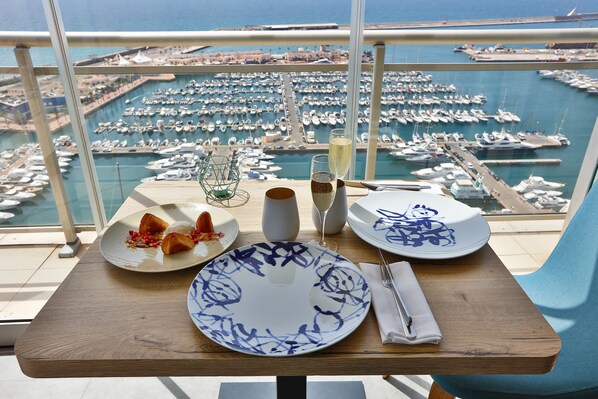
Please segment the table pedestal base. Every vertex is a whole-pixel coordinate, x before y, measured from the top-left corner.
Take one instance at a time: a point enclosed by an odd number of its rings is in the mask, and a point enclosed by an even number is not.
[[[332,398],[355,399],[366,399],[363,383],[360,381],[316,382],[307,382],[307,397],[305,394],[305,389],[285,389],[288,388],[297,388],[296,381],[292,381],[288,384],[277,377],[278,387],[276,382],[253,382],[221,383],[218,399],[300,399],[304,398],[311,399],[328,399]],[[283,377],[283,379],[289,378],[293,379],[297,377]],[[277,396],[277,387],[279,393]]]

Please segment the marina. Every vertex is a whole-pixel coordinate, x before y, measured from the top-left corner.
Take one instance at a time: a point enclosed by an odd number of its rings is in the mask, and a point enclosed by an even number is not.
[[[550,72],[525,71],[474,73],[470,72],[387,71],[384,76],[381,100],[376,177],[394,179],[413,177],[412,172],[435,168],[444,163],[453,163],[464,171],[437,177],[458,199],[484,201],[480,206],[487,213],[520,213],[559,212],[561,201],[554,201],[554,206],[535,205],[511,188],[532,174],[545,176],[551,180],[567,182],[562,190],[545,190],[552,196],[559,191],[563,197],[571,197],[573,169],[580,163],[579,151],[587,141],[595,113],[594,74],[568,71],[551,79]],[[84,106],[90,140],[98,171],[108,190],[107,209],[117,209],[119,201],[141,180],[158,176],[149,166],[161,159],[160,153],[191,144],[202,154],[220,153],[233,157],[251,147],[277,157],[273,165],[257,162],[252,169],[243,164],[246,178],[267,179],[304,179],[308,177],[309,157],[326,150],[329,130],[346,124],[346,72],[280,73],[135,76],[98,94]],[[271,50],[217,52],[207,48],[131,48],[128,54],[113,52],[110,57],[95,57],[88,65],[113,65],[141,62],[145,65],[175,65],[259,62],[346,62],[346,50],[297,48],[278,55]],[[363,177],[370,119],[371,74],[363,72],[360,84],[357,142],[356,179]],[[558,22],[559,16],[484,20],[389,23],[368,25],[370,29],[392,29],[405,27],[462,26]],[[13,123],[0,119],[0,128],[4,127],[0,150],[18,149],[24,142],[35,141],[31,124]],[[413,52],[409,50],[401,61],[428,62],[438,54],[444,62],[459,62],[463,55],[451,52],[448,46],[430,46],[431,50]],[[79,187],[82,181],[78,160],[74,155],[72,166],[64,176],[74,204],[85,204],[85,193]],[[28,208],[33,204],[51,208],[52,196],[50,190],[25,204],[12,220],[17,224],[36,218]],[[67,116],[48,114],[55,138],[73,142]],[[167,178],[193,179],[194,175],[179,168],[160,168],[160,173],[168,173]],[[1,179],[30,162],[22,160],[0,170]],[[294,26],[290,24],[283,29],[318,29],[327,25]],[[396,62],[397,55],[389,46],[386,62]],[[580,16],[569,21],[593,20],[591,15]],[[565,122],[563,103],[567,103],[571,110]],[[196,168],[202,157],[198,158],[184,164]],[[61,146],[76,155],[76,146]],[[179,159],[171,160],[176,154],[164,161],[174,166]],[[44,220],[53,220],[56,216],[45,214]],[[259,29],[280,29],[270,25]],[[554,127],[554,134],[542,133]],[[79,217],[88,220],[84,210]]]
[[[201,159],[212,153],[226,154],[237,163],[245,178],[264,180],[278,179],[284,168],[269,161],[259,162],[245,159],[247,148],[254,147],[262,149],[264,155],[286,157],[292,154],[302,155],[327,150],[327,130],[345,124],[345,74],[336,72],[309,73],[216,74],[168,85],[172,77],[159,77],[159,87],[142,95],[131,95],[143,85],[140,81],[128,92],[119,92],[111,101],[118,100],[122,111],[116,119],[99,121],[93,129],[92,152],[98,156],[120,157],[125,155],[168,156],[162,160],[150,160],[145,167],[152,174],[139,180],[196,180]],[[509,153],[542,148],[561,148],[564,144],[556,138],[534,133],[522,132],[511,134],[509,129],[515,129],[522,117],[504,108],[504,100],[494,112],[485,111],[487,100],[485,93],[462,94],[454,83],[435,83],[434,75],[416,71],[387,73],[383,87],[378,146],[381,158],[387,152],[401,168],[426,167],[449,161],[462,168],[464,173],[444,181],[454,196],[461,200],[492,199],[499,205],[493,212],[537,213],[550,211],[535,206],[519,195],[487,165],[559,165],[560,158],[480,159],[476,153]],[[366,129],[370,122],[368,93],[371,83],[371,75],[365,73],[362,77],[363,92],[360,101],[358,124]],[[466,125],[480,125],[484,131],[468,139],[461,133],[437,132],[444,126],[456,128]],[[366,132],[356,137],[358,151],[364,152],[369,138]],[[73,140],[69,135],[62,135],[55,140],[61,145]],[[404,128],[412,129],[411,141],[399,132]],[[15,165],[0,172],[0,179],[9,176]],[[64,145],[64,149],[76,154],[76,147]],[[188,148],[189,157],[183,153],[182,148]],[[24,156],[21,164],[27,163]]]

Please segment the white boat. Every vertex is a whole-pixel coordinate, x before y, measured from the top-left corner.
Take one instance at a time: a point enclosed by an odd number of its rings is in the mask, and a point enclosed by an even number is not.
[[[541,146],[525,142],[523,142],[507,132],[502,131],[500,132],[492,132],[491,134],[485,133],[481,134],[476,134],[477,148],[480,150],[489,151],[501,150],[533,151]]]
[[[216,146],[220,145],[220,138],[216,136],[217,137],[213,137],[210,141],[210,143],[212,146]]]
[[[565,207],[569,205],[570,200],[559,197],[549,196],[544,196],[539,198],[533,205],[539,209],[556,209],[560,210]]]
[[[522,195],[527,200],[531,200],[540,198],[546,196],[560,197],[563,193],[560,191],[551,190],[547,191],[543,190],[535,189],[533,190],[528,192]]]
[[[443,184],[447,188],[451,186],[457,179],[467,179],[470,177],[469,176],[465,171],[461,169],[460,171],[456,171],[448,174],[445,176],[437,177],[432,179],[432,181],[439,184]]]
[[[31,192],[19,191],[14,188],[11,189],[0,191],[0,198],[4,199],[20,201],[20,202],[24,201],[31,200],[36,197],[36,194]]]
[[[163,157],[171,157],[178,154],[190,154],[188,153],[196,154],[200,156],[205,156],[207,155],[204,150],[201,146],[197,146],[193,143],[183,143],[175,147],[168,148],[160,150],[155,153]]]
[[[469,179],[458,179],[450,186],[450,191],[456,199],[479,199],[488,198],[490,195],[487,190],[485,186],[479,181],[473,181]]]
[[[432,155],[441,156],[445,155],[444,151],[432,143],[424,143],[420,144],[414,144],[407,146],[407,147],[397,151],[391,152],[390,155],[396,158],[402,159],[406,159],[426,155]]]
[[[306,134],[306,140],[307,144],[316,144],[317,142],[316,138],[315,137],[315,132],[313,131],[307,131]]]
[[[171,169],[179,169],[190,170],[196,167],[198,162],[200,158],[196,155],[188,154],[183,155],[178,155],[174,157],[167,159],[163,159],[156,161],[151,162],[145,167],[149,170],[152,170],[155,174],[163,173]]]
[[[192,179],[192,175],[188,171],[181,169],[170,169],[165,172],[160,174],[156,176],[156,180],[161,181],[188,181]]]
[[[516,192],[520,194],[526,193],[533,190],[557,190],[565,186],[563,183],[545,181],[543,177],[530,175],[530,177],[521,181],[522,182],[512,187]]]
[[[426,168],[411,172],[414,175],[421,179],[432,179],[438,177],[443,177],[447,175],[456,171],[463,171],[463,169],[453,163],[450,162],[446,163],[442,163],[438,165],[431,168]]]
[[[0,212],[0,223],[1,223],[14,217],[15,215],[15,214],[8,212]]]
[[[0,210],[5,210],[14,208],[20,205],[20,201],[16,200],[6,199],[0,198]]]
[[[248,173],[252,171],[256,171],[262,173],[274,173],[279,171],[282,169],[280,166],[274,165],[260,165],[256,166],[244,166],[240,167],[240,171],[243,173]]]
[[[416,163],[421,163],[425,164],[434,163],[438,163],[450,161],[452,159],[448,155],[443,152],[439,153],[435,153],[420,155],[415,156],[404,159],[409,162]]]
[[[233,136],[229,138],[227,142],[229,146],[230,145],[236,145],[237,143],[237,138]]]

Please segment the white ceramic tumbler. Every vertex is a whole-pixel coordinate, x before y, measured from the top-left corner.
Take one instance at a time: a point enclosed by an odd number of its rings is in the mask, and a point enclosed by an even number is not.
[[[337,179],[337,189],[334,201],[326,217],[325,230],[325,235],[331,235],[339,233],[345,225],[348,213],[348,208],[345,184],[343,180]],[[319,213],[316,207],[312,205],[312,220],[318,232],[321,232],[321,222]]]
[[[299,232],[300,224],[298,208],[294,190],[284,187],[277,187],[268,190],[265,195],[262,218],[262,230],[267,240],[271,242],[278,241],[290,241],[295,240]]]

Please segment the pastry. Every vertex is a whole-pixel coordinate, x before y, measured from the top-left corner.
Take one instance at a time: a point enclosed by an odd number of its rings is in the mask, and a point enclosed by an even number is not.
[[[195,245],[194,241],[187,235],[175,232],[173,232],[166,235],[163,239],[161,245],[162,250],[166,255],[173,254],[178,252],[185,251],[192,249]]]
[[[140,234],[148,233],[152,234],[159,233],[163,232],[169,225],[169,223],[158,217],[150,213],[145,213],[140,222],[139,229]]]
[[[204,233],[213,233],[215,232],[210,213],[207,211],[205,211],[201,213],[196,221],[196,231],[198,231]]]

